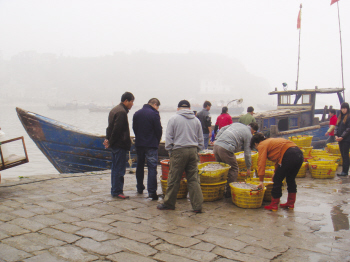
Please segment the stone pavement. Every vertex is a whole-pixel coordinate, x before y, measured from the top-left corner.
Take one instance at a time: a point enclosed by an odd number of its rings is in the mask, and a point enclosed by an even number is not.
[[[297,179],[298,189],[296,208],[292,210],[267,211],[262,208],[256,209],[244,209],[236,207],[230,199],[204,203],[202,215],[193,213],[188,199],[177,200],[176,211],[159,211],[155,206],[163,200],[153,201],[146,198],[147,194],[141,195],[136,194],[135,174],[127,174],[125,178],[125,194],[132,196],[129,200],[112,199],[110,195],[110,172],[98,172],[85,174],[68,174],[32,177],[14,181],[3,179],[0,189],[0,261],[52,262],[65,261],[125,261],[129,262],[168,261],[255,261],[350,261],[349,206],[350,179],[315,180],[309,176]],[[285,201],[287,194],[285,190],[281,201]]]

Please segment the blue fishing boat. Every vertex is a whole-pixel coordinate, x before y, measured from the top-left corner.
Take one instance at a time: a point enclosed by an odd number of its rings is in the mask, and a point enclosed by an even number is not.
[[[344,88],[328,88],[318,89],[317,87],[314,89],[292,90],[274,91],[269,93],[269,95],[277,95],[277,109],[256,113],[254,116],[259,126],[259,130],[269,137],[282,137],[287,138],[291,136],[304,135],[309,135],[313,136],[312,145],[316,148],[323,148],[328,137],[324,136],[329,127],[329,120],[326,119],[329,111],[332,107],[325,106],[323,109],[315,109],[316,100],[316,96],[321,94],[326,95],[337,94],[339,101],[339,105],[334,108],[339,109],[344,100],[342,93],[344,92]],[[233,117],[233,122],[238,122],[239,116]],[[317,117],[315,116],[320,114],[321,118]]]

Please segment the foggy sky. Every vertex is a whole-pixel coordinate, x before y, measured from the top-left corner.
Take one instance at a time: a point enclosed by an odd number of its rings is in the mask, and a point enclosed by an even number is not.
[[[250,74],[267,79],[271,88],[266,93],[277,87],[282,90],[281,82],[287,82],[290,89],[294,89],[297,73],[299,31],[296,27],[300,1],[288,0],[247,0],[243,1],[225,0],[210,1],[206,0],[166,0],[95,0],[62,0],[58,1],[18,0],[0,0],[0,54],[5,59],[9,59],[14,55],[22,51],[32,50],[42,53],[54,53],[58,55],[82,57],[107,55],[116,52],[133,52],[144,50],[148,52],[171,53],[203,52],[223,54],[239,60]],[[340,50],[337,4],[330,6],[331,0],[304,0],[302,9],[299,89],[315,88],[341,87]],[[350,82],[350,17],[345,14],[350,8],[350,1],[339,0],[342,31],[345,89]],[[346,93],[347,101],[350,97],[349,87]]]

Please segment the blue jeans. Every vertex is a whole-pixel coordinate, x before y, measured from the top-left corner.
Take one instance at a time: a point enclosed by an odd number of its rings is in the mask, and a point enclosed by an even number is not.
[[[149,194],[153,194],[157,192],[157,171],[158,153],[158,149],[154,148],[144,147],[138,147],[136,148],[137,156],[137,165],[136,174],[137,184],[136,186],[138,191],[143,191],[145,188],[143,181],[144,183],[144,172],[145,160],[147,161],[148,173],[147,189]]]
[[[111,148],[112,153],[112,157],[111,178],[111,194],[112,196],[116,196],[123,193],[124,177],[126,170],[126,156],[127,150],[119,148]]]
[[[209,134],[203,134],[204,142],[204,149],[207,149],[208,148],[209,140]]]

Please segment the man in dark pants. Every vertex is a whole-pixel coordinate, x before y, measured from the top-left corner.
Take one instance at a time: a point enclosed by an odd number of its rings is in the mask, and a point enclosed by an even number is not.
[[[169,119],[166,132],[166,140],[165,149],[170,153],[170,169],[167,183],[168,187],[166,193],[163,204],[158,205],[157,208],[161,210],[174,210],[182,176],[184,171],[186,172],[187,185],[191,203],[194,213],[201,213],[202,209],[203,197],[200,185],[198,170],[198,152],[203,148],[203,135],[200,122],[194,115],[193,111],[190,110],[190,103],[186,100],[181,100],[178,105],[178,110],[176,114]]]
[[[124,177],[126,169],[126,157],[127,151],[129,151],[131,147],[131,143],[129,126],[127,114],[132,107],[135,98],[131,92],[125,92],[121,98],[121,103],[112,109],[109,114],[108,121],[108,126],[106,130],[106,138],[103,144],[104,144],[106,148],[110,148],[112,152],[111,182],[111,195],[118,198],[122,199],[126,199],[130,197],[124,195],[123,190],[124,181]]]
[[[204,140],[204,145],[203,149],[207,149],[209,144],[209,140],[211,135],[211,117],[209,112],[211,107],[211,103],[209,101],[205,101],[203,105],[203,109],[198,113],[197,112],[197,117],[200,121],[201,122]]]
[[[136,172],[137,186],[137,193],[142,194],[145,187],[143,183],[144,179],[144,170],[145,160],[147,161],[148,173],[148,177],[147,188],[149,196],[153,200],[158,200],[157,189],[157,172],[158,152],[158,148],[162,135],[162,128],[158,110],[161,102],[156,98],[152,98],[143,107],[134,114],[133,119],[133,128],[135,136],[135,143],[137,154],[137,167]]]

